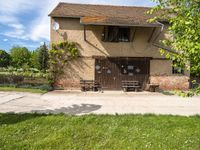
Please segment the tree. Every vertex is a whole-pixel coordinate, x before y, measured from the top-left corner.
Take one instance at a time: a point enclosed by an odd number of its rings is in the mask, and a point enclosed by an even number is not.
[[[48,59],[49,61],[48,49],[45,43],[41,46],[40,47],[38,50],[38,55],[39,69],[42,70],[47,70],[48,68]]]
[[[157,17],[154,18],[150,21],[154,21],[160,19],[164,19],[169,21],[170,25],[170,26],[168,30],[172,37],[173,38],[162,41],[166,46],[170,46],[174,51],[176,53],[170,53],[166,51],[163,50],[166,56],[171,59],[177,61],[176,65],[182,67],[182,66],[186,66],[190,71],[192,76],[200,77],[200,18],[200,1],[198,0],[194,0],[188,1],[190,0],[152,0],[158,3],[159,4],[148,13],[156,13]],[[156,12],[160,11],[160,13]]]
[[[39,54],[39,50],[37,49],[31,52],[31,67],[33,68],[40,69],[39,59],[38,58]]]
[[[25,47],[13,46],[15,47],[11,48],[10,53],[11,59],[12,57],[12,65],[13,67],[20,68],[24,65],[30,65],[30,61],[31,55],[28,49]]]
[[[6,67],[10,65],[10,59],[11,61],[10,56],[6,51],[3,50],[0,50],[0,67]]]

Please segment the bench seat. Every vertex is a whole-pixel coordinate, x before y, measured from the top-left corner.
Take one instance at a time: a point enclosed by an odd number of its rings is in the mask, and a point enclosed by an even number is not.
[[[138,91],[142,88],[141,87],[139,83],[139,81],[129,81],[123,80],[125,81],[122,81],[121,85],[122,83],[122,87],[123,91],[127,92],[128,90],[132,89],[137,92]]]
[[[85,91],[83,92],[88,91],[92,91],[90,90],[95,91],[99,91],[101,88],[100,84],[93,80],[80,80],[81,91]]]

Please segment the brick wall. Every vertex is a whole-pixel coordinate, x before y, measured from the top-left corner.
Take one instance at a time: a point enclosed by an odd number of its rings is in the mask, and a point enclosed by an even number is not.
[[[65,90],[76,90],[80,89],[80,80],[75,80],[62,78],[58,80],[57,80],[55,84],[54,83],[54,87],[60,89],[61,88]]]
[[[160,85],[160,89],[165,90],[188,90],[189,88],[189,77],[187,76],[176,76],[172,75],[174,76],[151,76],[150,79],[150,83],[154,84],[158,84]]]

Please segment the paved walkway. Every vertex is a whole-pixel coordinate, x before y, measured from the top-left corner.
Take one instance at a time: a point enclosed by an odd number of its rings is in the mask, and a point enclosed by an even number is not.
[[[147,114],[145,113],[161,114],[182,115],[186,116],[200,114],[200,95],[192,98],[184,98],[176,96],[165,95],[160,93],[150,93],[146,92],[138,93],[109,92],[101,93],[94,93],[90,92],[86,93],[82,93],[77,91],[69,92],[65,91],[54,91],[43,95],[41,94],[20,93],[16,92],[0,92],[0,113],[48,113],[62,113],[79,115],[84,114],[91,114],[89,113],[98,114]]]

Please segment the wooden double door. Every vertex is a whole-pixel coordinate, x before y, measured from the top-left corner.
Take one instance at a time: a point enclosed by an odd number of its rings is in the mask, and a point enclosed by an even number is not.
[[[106,90],[121,90],[121,82],[124,80],[139,81],[140,84],[143,89],[144,89],[146,85],[149,81],[150,60],[149,58],[140,58],[126,57],[120,58],[122,57],[119,57],[115,58],[96,58],[95,61],[95,80]]]

